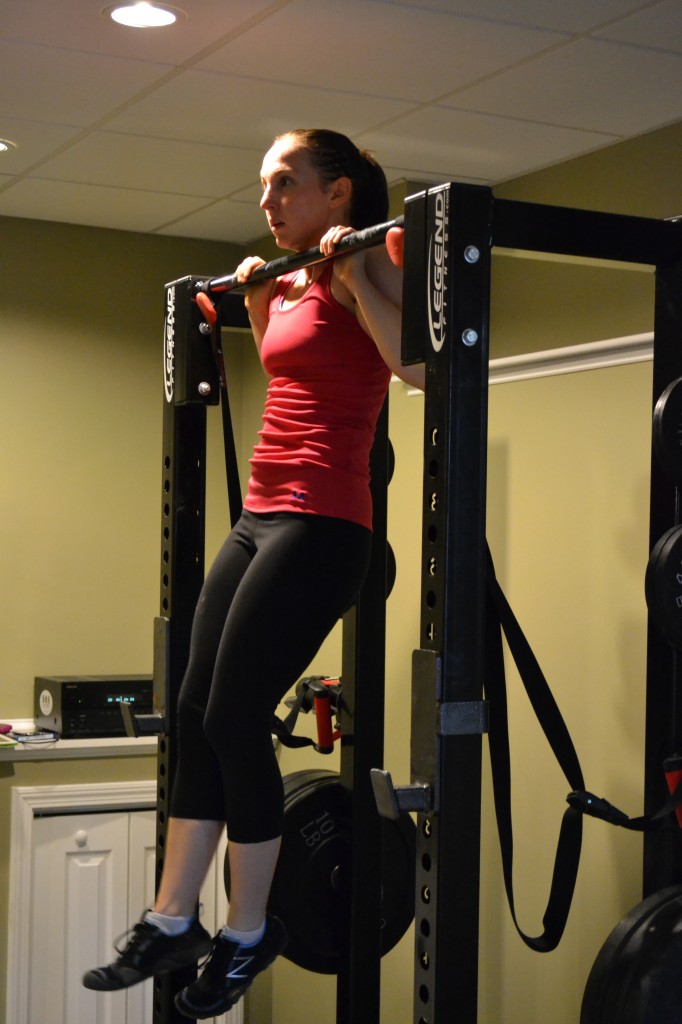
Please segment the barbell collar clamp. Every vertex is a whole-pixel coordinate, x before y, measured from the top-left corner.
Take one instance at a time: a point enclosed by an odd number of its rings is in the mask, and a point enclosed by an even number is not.
[[[432,789],[428,784],[417,783],[406,786],[398,787],[394,786],[390,772],[382,769],[371,769],[370,774],[378,811],[381,816],[393,820],[398,820],[404,812],[429,813],[432,809]]]

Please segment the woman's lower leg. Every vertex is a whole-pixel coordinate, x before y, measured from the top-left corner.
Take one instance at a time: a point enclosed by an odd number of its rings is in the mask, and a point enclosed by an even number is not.
[[[256,931],[263,924],[272,881],[279,853],[281,837],[275,839],[254,843],[238,843],[230,841],[228,845],[228,851],[230,870],[230,894],[227,924],[229,928],[242,932]]]
[[[225,824],[219,821],[169,817],[161,881],[154,907],[155,912],[169,916],[188,917],[195,914],[201,888],[216,851]]]

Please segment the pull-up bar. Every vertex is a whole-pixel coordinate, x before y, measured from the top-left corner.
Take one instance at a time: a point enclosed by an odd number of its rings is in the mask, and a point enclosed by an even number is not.
[[[249,279],[249,284],[254,284],[267,279],[280,276],[293,271],[381,244],[395,227],[402,230],[405,218],[401,215],[393,220],[366,228],[352,233],[341,239],[332,255],[325,255],[318,246],[268,262],[254,270]],[[235,273],[196,284],[197,291],[210,293],[224,293],[246,287],[245,283],[238,280]],[[393,262],[398,262],[392,253]]]

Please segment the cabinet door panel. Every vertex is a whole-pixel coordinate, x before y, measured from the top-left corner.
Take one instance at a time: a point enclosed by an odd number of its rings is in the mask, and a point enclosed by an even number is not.
[[[156,811],[148,810],[129,814],[129,874],[127,892],[128,919],[131,927],[140,917],[143,909],[153,907],[155,888],[156,832]],[[151,1022],[153,1018],[153,979],[149,980],[132,988],[127,991],[127,1023],[132,1024]]]
[[[98,993],[85,989],[81,983],[82,974],[93,966],[109,962],[116,955],[111,943],[136,923],[144,908],[153,906],[155,888],[156,812],[151,810],[56,815],[33,819],[32,881],[28,1024],[151,1024],[153,1017],[153,980],[121,992]],[[226,901],[222,876],[226,843],[224,835],[201,895],[203,925],[213,934],[226,919]],[[229,1013],[215,1019],[215,1024],[241,1024],[244,1015],[242,1002]]]
[[[83,989],[80,978],[86,969],[110,959],[112,938],[125,932],[127,925],[126,901],[120,897],[126,891],[128,870],[128,816],[119,812],[39,818],[34,823],[33,876],[33,897],[31,909],[31,981],[29,991],[29,1024],[49,1021],[53,1024],[125,1024],[125,995],[105,996]]]

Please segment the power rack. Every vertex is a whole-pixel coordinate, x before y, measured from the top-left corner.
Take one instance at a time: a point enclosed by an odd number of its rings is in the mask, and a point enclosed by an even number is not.
[[[682,373],[682,224],[497,199],[489,188],[448,183],[410,197],[405,208],[405,299],[403,315],[403,363],[426,363],[420,648],[414,653],[410,784],[396,789],[385,772],[376,785],[382,809],[418,811],[415,932],[414,1024],[477,1024],[482,739],[489,719],[483,690],[485,669],[485,551],[490,275],[493,247],[654,265],[656,272],[653,404]],[[203,578],[206,435],[206,406],[218,404],[223,380],[205,334],[217,335],[195,300],[207,277],[186,277],[166,286],[161,574],[161,609],[155,625],[154,717],[162,722],[158,767],[158,866],[162,865],[174,755],[175,705],[187,656],[191,619]],[[384,412],[374,454],[375,552],[372,570],[357,604],[344,621],[343,652],[344,706],[341,775],[353,805],[353,849],[343,874],[349,909],[344,925],[346,955],[339,972],[337,1011],[338,1024],[375,1024],[379,1021],[380,833],[369,774],[381,766],[383,754],[384,667],[386,568],[386,492],[390,458]],[[682,731],[679,651],[650,623],[648,639],[645,775],[645,813],[661,807],[666,795],[660,767],[671,751],[682,749]],[[681,832],[661,829],[644,837],[643,894],[682,880]],[[651,471],[650,546],[681,522],[680,486],[653,457]],[[154,1024],[181,1024],[171,996],[187,978],[174,975],[156,983]],[[219,326],[247,326],[241,299],[229,291],[216,299]]]

